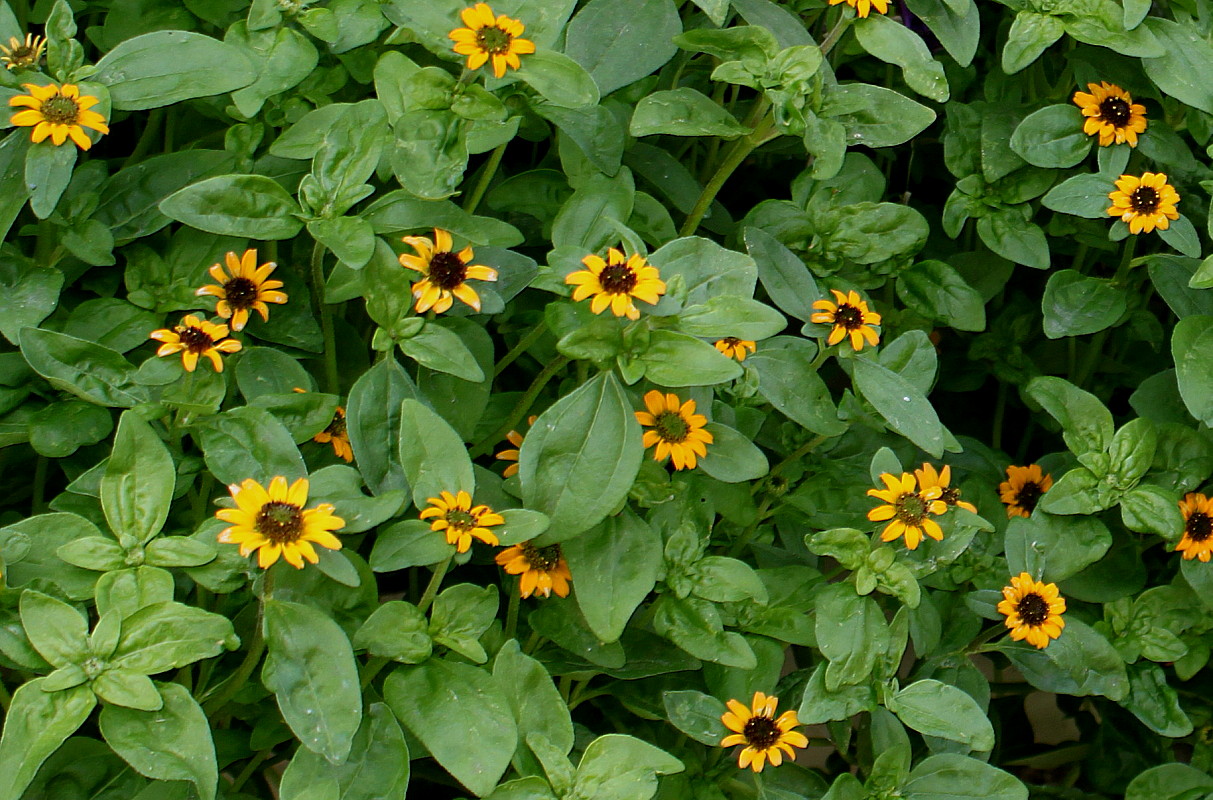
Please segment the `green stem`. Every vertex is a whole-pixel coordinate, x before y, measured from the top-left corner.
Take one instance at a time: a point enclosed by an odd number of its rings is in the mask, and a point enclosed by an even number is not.
[[[853,21],[853,18],[848,17],[844,12],[839,18],[820,45],[820,50],[823,57],[827,56]]]
[[[11,704],[11,696],[8,691],[2,680],[0,680],[0,709],[7,713]]]
[[[760,120],[750,133],[735,142],[711,178],[703,189],[680,231],[680,236],[689,236],[695,233],[719,191],[731,175],[755,149],[778,135],[775,131],[772,117],[766,113],[770,106],[770,101],[764,96],[757,104],[747,120],[747,127],[751,127],[750,119]]]
[[[418,604],[418,609],[423,613],[427,610],[434,600],[437,594],[442,581],[453,560],[454,554],[452,553],[440,564],[433,574]]]
[[[468,214],[473,214],[488,188],[498,169],[508,143],[508,141],[501,144],[492,151],[485,165],[478,181],[472,192],[464,201],[463,208]]]
[[[264,576],[264,581],[253,632],[253,638],[245,657],[241,663],[228,679],[217,686],[209,698],[204,698],[203,711],[212,719],[244,686],[260,662],[266,647],[263,630],[265,602],[271,598],[273,583],[273,573],[267,570]]]
[[[389,659],[384,657],[372,657],[363,667],[360,671],[360,685],[364,690],[384,667],[389,663]]]
[[[1006,626],[1001,624],[995,624],[984,631],[967,646],[965,652],[970,654],[980,651],[986,643],[1007,630]]]
[[[735,558],[742,552],[756,534],[758,527],[765,518],[773,501],[773,496],[768,494],[763,500],[752,521],[735,541],[728,551],[728,555]]]
[[[232,784],[229,791],[236,794],[252,776],[265,760],[271,756],[274,752],[273,747],[256,753],[242,771],[235,779]]]
[[[790,454],[783,459],[770,469],[766,477],[768,480],[773,477],[781,473],[787,466],[803,457],[812,451],[829,437],[822,435],[817,435],[807,441]],[[760,483],[755,485],[754,492],[763,485]]]
[[[517,625],[521,596],[521,581],[519,579],[514,581],[514,585],[509,598],[504,636],[507,640],[516,638]]]
[[[1088,382],[1093,375],[1103,351],[1104,346],[1111,332],[1111,328],[1106,328],[1096,333],[1089,345],[1082,364],[1073,382],[1082,389]],[[1138,236],[1131,234],[1126,240],[1121,259],[1116,272],[1111,282],[1114,286],[1123,287],[1128,277],[1137,243]]]
[[[547,331],[546,322],[542,320],[522,337],[519,341],[496,365],[494,369],[494,377],[501,374],[504,369],[529,349]]]
[[[314,308],[321,321],[324,343],[325,387],[327,392],[335,394],[340,393],[335,336],[331,306],[324,302],[325,279],[323,269],[324,245],[315,241],[311,258],[310,271]]]
[[[47,457],[40,455],[36,458],[32,492],[31,514],[39,514],[45,510],[45,490],[49,467],[49,461]]]
[[[570,361],[566,356],[560,356],[545,367],[536,377],[530,386],[500,427],[473,447],[468,454],[474,459],[488,452],[512,430],[516,429],[548,381]]]

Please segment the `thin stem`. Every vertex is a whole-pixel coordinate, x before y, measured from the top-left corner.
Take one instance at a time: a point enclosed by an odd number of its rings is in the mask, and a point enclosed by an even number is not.
[[[1075,378],[1074,384],[1081,388],[1085,387],[1095,371],[1098,362],[1103,352],[1104,345],[1110,334],[1112,328],[1106,328],[1096,333],[1089,345],[1082,364]],[[1138,236],[1130,235],[1126,240],[1121,259],[1116,272],[1111,282],[1115,286],[1124,287],[1130,270]]]
[[[32,497],[32,509],[31,514],[39,514],[45,510],[45,488],[48,475],[49,461],[47,457],[39,455],[36,460],[33,480]]]
[[[478,181],[472,192],[464,201],[463,209],[470,214],[474,213],[477,207],[495,176],[509,141],[501,144],[494,149],[485,165]]]
[[[427,610],[434,600],[437,594],[442,581],[453,560],[454,554],[452,553],[440,564],[433,574],[418,604],[418,609],[423,613]]]
[[[770,107],[770,101],[764,96],[755,106],[747,120],[747,127],[753,127],[752,131],[735,142],[709,181],[702,190],[680,231],[680,236],[688,236],[694,234],[723,185],[733,173],[755,149],[779,134],[774,131],[773,118],[766,113]],[[750,119],[761,120],[756,126],[751,123]]]
[[[984,631],[966,647],[966,653],[973,653],[982,651],[985,644],[1001,633],[1007,630],[1006,626],[1001,624],[995,624]]]
[[[766,517],[774,498],[769,493],[763,500],[752,521],[735,541],[728,551],[730,557],[737,557],[752,540],[757,531],[758,527]]]
[[[843,13],[828,33],[820,46],[820,50],[823,56],[827,56],[850,25],[853,19]]]
[[[11,704],[11,696],[2,680],[0,680],[0,709],[7,713]]]
[[[788,466],[809,453],[826,440],[828,437],[824,435],[817,435],[807,441],[769,470],[766,477],[768,480],[773,477],[778,475]],[[753,492],[754,494],[763,485],[760,483],[755,485]]]
[[[506,624],[504,633],[506,640],[516,638],[516,633],[519,610],[521,595],[521,580],[514,581],[513,589],[510,594],[507,610]]]
[[[568,363],[569,359],[564,356],[560,356],[545,367],[536,377],[530,386],[500,427],[472,448],[469,453],[470,457],[475,458],[485,454],[504,438],[509,431],[514,430],[525,416],[543,388],[552,377]]]
[[[504,369],[529,349],[547,331],[546,322],[542,320],[522,337],[519,341],[496,365],[494,369],[494,377],[501,374]]]
[[[389,659],[384,657],[372,657],[363,667],[360,671],[360,686],[364,690],[385,666],[389,663]]]
[[[325,385],[327,392],[335,394],[340,393],[335,336],[331,306],[324,302],[325,279],[323,269],[324,245],[317,241],[314,245],[311,259],[310,270],[314,308],[321,321],[324,344]]]
[[[246,766],[235,779],[232,784],[229,791],[236,794],[244,785],[256,772],[263,762],[273,754],[273,747],[265,750],[260,751],[254,755]]]
[[[244,686],[260,662],[266,646],[263,629],[265,603],[271,598],[273,583],[273,572],[268,570],[264,576],[264,581],[253,632],[253,638],[245,657],[241,663],[228,679],[217,686],[209,698],[204,698],[203,711],[212,719]]]

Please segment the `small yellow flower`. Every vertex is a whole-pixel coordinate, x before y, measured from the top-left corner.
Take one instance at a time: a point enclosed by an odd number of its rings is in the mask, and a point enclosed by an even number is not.
[[[27,33],[23,41],[15,37],[10,38],[7,46],[0,44],[0,62],[5,63],[7,70],[36,68],[40,60],[46,44],[46,38]]]
[[[697,463],[696,456],[706,457],[706,444],[714,443],[714,436],[703,428],[707,422],[706,417],[695,413],[697,404],[691,398],[683,403],[675,393],[663,394],[655,389],[643,396],[647,411],[634,412],[637,420],[641,425],[651,429],[644,432],[642,445],[646,448],[655,447],[654,460],[662,463],[671,456],[675,470],[694,469]]]
[[[779,698],[755,691],[750,708],[735,699],[730,699],[727,704],[729,710],[720,717],[724,725],[733,732],[722,740],[721,746],[746,745],[739,753],[739,768],[750,768],[755,772],[761,772],[768,760],[773,767],[781,765],[785,752],[789,758],[795,758],[793,747],[803,748],[808,746],[807,736],[793,729],[800,725],[795,711],[789,710],[775,718]]]
[[[404,236],[403,241],[413,247],[417,255],[401,254],[398,259],[403,267],[422,273],[425,277],[413,284],[412,293],[417,300],[415,308],[419,314],[432,308],[437,313],[443,313],[453,306],[453,297],[457,297],[476,311],[480,311],[481,305],[479,294],[464,281],[471,279],[496,282],[499,273],[490,267],[470,264],[474,251],[470,245],[457,253],[452,252],[452,238],[449,232],[435,227],[433,241],[426,237]]]
[[[519,38],[526,28],[521,22],[504,15],[495,16],[488,3],[480,2],[460,12],[460,16],[466,27],[452,30],[448,35],[455,43],[453,50],[458,54],[468,56],[467,69],[475,70],[491,60],[494,76],[500,78],[505,75],[507,68],[519,69],[521,65],[519,55],[535,53],[535,44],[529,40]]]
[[[1175,550],[1183,553],[1183,559],[1190,560],[1196,558],[1207,563],[1213,555],[1213,506],[1203,493],[1190,492],[1178,503],[1185,521],[1183,535]]]
[[[517,431],[512,430],[507,433],[506,438],[513,448],[500,451],[495,454],[496,459],[515,463],[508,464],[502,475],[508,478],[518,473],[519,466],[520,448],[525,437]],[[538,416],[532,415],[527,420],[528,426],[533,425]]]
[[[925,492],[937,487],[942,491],[939,497],[946,505],[963,508],[973,513],[977,512],[976,506],[968,502],[960,500],[961,492],[959,488],[950,486],[950,465],[944,465],[940,471],[936,472],[935,467],[929,463],[924,463],[920,469],[916,469],[915,474],[921,491]]]
[[[1057,584],[1034,581],[1030,574],[1024,572],[1010,580],[1011,584],[1002,590],[1004,598],[997,606],[998,612],[1006,616],[1005,625],[1011,629],[1011,638],[1016,641],[1025,640],[1039,649],[1045,649],[1051,639],[1058,639],[1066,623],[1061,615],[1066,611],[1066,602],[1059,594]]]
[[[98,98],[87,95],[80,95],[78,87],[73,84],[38,86],[34,84],[26,83],[22,85],[29,94],[15,96],[9,99],[9,106],[26,108],[13,114],[10,121],[13,126],[32,126],[31,139],[36,144],[49,137],[55,146],[63,145],[69,137],[80,149],[88,151],[93,143],[82,128],[86,127],[104,134],[110,133],[103,116],[90,109],[99,102]]]
[[[187,372],[194,372],[200,355],[209,358],[216,372],[223,372],[223,363],[220,353],[235,353],[242,349],[241,342],[231,339],[226,339],[229,333],[229,327],[203,320],[194,315],[188,315],[183,318],[182,323],[171,329],[160,329],[152,332],[148,337],[163,343],[156,352],[157,356],[165,356],[181,352],[184,367]]]
[[[881,534],[881,541],[888,542],[904,536],[907,549],[914,550],[918,547],[924,535],[939,541],[943,538],[942,528],[929,516],[944,514],[948,506],[941,498],[942,490],[939,485],[928,488],[917,488],[915,475],[903,473],[900,479],[889,473],[883,473],[881,477],[886,489],[868,489],[866,495],[885,501],[886,505],[877,506],[867,513],[867,518],[872,521],[890,521]]]
[[[744,361],[747,355],[756,351],[756,343],[753,341],[739,339],[735,337],[726,337],[715,342],[714,347],[723,354],[740,362]]]
[[[509,574],[520,575],[520,597],[525,599],[536,593],[547,599],[553,592],[560,597],[567,597],[572,576],[558,544],[538,548],[529,541],[506,549],[496,555],[494,560]]]
[[[872,347],[879,343],[879,335],[871,326],[881,325],[881,316],[868,310],[868,306],[854,290],[846,294],[836,290],[831,290],[837,302],[826,300],[820,300],[813,303],[813,308],[820,310],[810,316],[810,320],[815,323],[825,323],[834,325],[827,339],[827,345],[833,346],[849,336],[852,348],[856,351],[862,350],[865,339]]]
[[[1155,229],[1168,230],[1171,221],[1180,218],[1175,205],[1181,200],[1174,187],[1167,183],[1167,174],[1146,172],[1141,177],[1122,175],[1115,183],[1116,188],[1107,195],[1112,203],[1106,213],[1127,223],[1131,234],[1148,233]]]
[[[639,318],[639,311],[632,301],[632,297],[650,304],[656,304],[667,288],[657,268],[648,265],[644,257],[635,254],[625,259],[623,252],[615,248],[609,248],[607,261],[594,254],[585,256],[581,261],[588,269],[574,272],[565,277],[565,284],[577,286],[571,298],[578,302],[593,296],[591,311],[596,315],[610,307],[614,316],[635,320]]]
[[[1102,83],[1088,83],[1089,93],[1079,91],[1074,93],[1073,100],[1086,118],[1083,129],[1084,133],[1099,136],[1099,146],[1107,146],[1126,142],[1132,147],[1136,147],[1138,135],[1146,130],[1147,124],[1145,116],[1146,107],[1133,103],[1131,95],[1115,84]]]
[[[342,544],[331,532],[344,526],[345,521],[333,514],[334,506],[326,502],[305,511],[309,486],[307,479],[299,478],[288,487],[286,478],[279,476],[271,480],[268,490],[252,479],[228,486],[237,507],[220,509],[215,517],[232,525],[218,534],[218,542],[239,545],[242,557],[258,550],[258,564],[263,569],[272,566],[281,557],[298,569],[303,568],[305,560],[313,564],[317,563],[318,557],[313,544],[332,550],[339,550]]]
[[[333,419],[327,427],[313,437],[313,441],[322,444],[331,442],[335,455],[347,462],[353,461],[353,454],[349,439],[345,417],[345,411],[343,407],[337,405]]]
[[[499,544],[498,537],[487,527],[504,524],[505,519],[486,505],[472,506],[472,498],[468,492],[461,490],[455,495],[443,490],[440,497],[427,498],[429,506],[420,513],[421,520],[432,518],[431,531],[445,531],[447,543],[454,545],[461,554],[470,548],[473,537],[487,544],[495,546]]]
[[[209,273],[217,283],[203,286],[195,292],[196,296],[214,296],[219,298],[214,312],[223,319],[231,319],[232,330],[241,331],[247,325],[250,310],[255,310],[264,321],[268,321],[268,303],[282,304],[287,302],[288,296],[278,289],[284,285],[281,281],[267,279],[277,266],[273,261],[257,267],[257,250],[248,248],[241,258],[233,252],[226,253],[227,272],[218,262],[209,268]]]
[[[1039,465],[1032,464],[1025,467],[1008,466],[1006,470],[1008,480],[999,484],[1000,498],[1007,507],[1007,517],[1029,517],[1039,501],[1040,497],[1052,487],[1051,475],[1043,474]]]
[[[863,18],[868,17],[872,7],[882,14],[886,14],[888,10],[888,4],[887,0],[830,0],[829,4],[833,6],[844,2],[856,10],[858,17]]]

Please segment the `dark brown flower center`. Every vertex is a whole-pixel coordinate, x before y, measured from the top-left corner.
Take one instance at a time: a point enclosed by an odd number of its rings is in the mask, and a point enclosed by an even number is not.
[[[635,272],[626,264],[609,264],[600,272],[599,281],[605,292],[613,294],[626,294],[633,290],[639,281]]]
[[[863,326],[863,314],[861,310],[856,307],[849,304],[840,304],[834,314],[834,322],[849,331],[856,330]]]
[[[944,487],[939,498],[949,506],[955,506],[958,502],[961,496],[961,491],[955,487]]]
[[[1108,97],[1099,104],[1100,119],[1117,127],[1123,127],[1129,122],[1131,114],[1130,104],[1122,98],[1116,97]]]
[[[780,740],[781,732],[773,719],[768,716],[755,716],[747,720],[744,727],[743,733],[748,745],[759,750],[771,748]]]
[[[1189,516],[1185,524],[1185,531],[1189,539],[1194,542],[1203,542],[1209,539],[1213,534],[1213,519],[1207,514],[1200,511],[1195,511]]]
[[[341,415],[337,413],[324,431],[334,437],[342,437],[346,436],[347,430],[347,424],[345,418]]]
[[[927,503],[919,493],[903,493],[894,504],[896,516],[902,522],[909,525],[918,525],[927,515],[928,508]]]
[[[521,545],[523,555],[532,570],[546,572],[554,570],[558,565],[562,555],[559,544],[545,547],[536,547],[529,543]]]
[[[249,278],[241,277],[234,277],[223,285],[226,300],[231,307],[238,310],[251,308],[258,298],[258,285]]]
[[[513,37],[507,32],[497,26],[480,28],[476,33],[476,46],[484,52],[495,55],[502,55],[507,54]]]
[[[214,341],[211,336],[200,328],[191,326],[187,326],[179,329],[178,333],[181,341],[190,352],[201,354],[211,349],[214,345]]]
[[[56,95],[44,101],[41,106],[42,113],[48,122],[55,124],[73,125],[78,122],[80,107],[74,99],[60,95]]]
[[[725,337],[722,341],[727,347],[731,348],[735,348],[740,344],[741,340],[735,337]]]
[[[1040,626],[1047,620],[1049,613],[1049,607],[1047,602],[1039,593],[1031,592],[1023,597],[1016,605],[1017,615],[1028,625],[1034,627]]]
[[[1157,211],[1160,200],[1160,196],[1157,190],[1151,187],[1145,186],[1140,186],[1130,194],[1130,202],[1133,209],[1140,213],[1152,213]]]
[[[1016,504],[1030,514],[1035,508],[1043,492],[1039,484],[1034,481],[1028,481],[1021,486],[1016,495]]]
[[[276,544],[282,544],[298,541],[303,530],[303,513],[298,505],[277,501],[272,501],[263,505],[256,518],[255,525],[258,532]]]
[[[429,266],[429,275],[431,282],[441,289],[449,291],[461,285],[465,281],[467,271],[465,263],[454,252],[442,251],[432,254]]]
[[[12,48],[6,56],[4,60],[9,64],[10,68],[29,66],[35,63],[39,56],[38,49],[22,43]]]
[[[451,509],[446,514],[446,519],[450,527],[458,531],[468,531],[477,526],[478,518],[467,511],[456,509]]]
[[[685,441],[690,431],[690,426],[680,413],[666,411],[656,416],[655,428],[659,436],[668,443],[680,443]]]

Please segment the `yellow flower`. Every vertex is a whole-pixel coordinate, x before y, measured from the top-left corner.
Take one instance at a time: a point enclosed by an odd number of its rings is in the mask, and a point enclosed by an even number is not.
[[[487,526],[500,525],[506,521],[485,504],[473,507],[470,493],[461,490],[455,495],[443,490],[440,497],[427,498],[429,506],[420,513],[420,519],[434,518],[430,529],[434,531],[445,531],[447,543],[454,545],[461,554],[470,548],[473,537],[487,544],[495,546],[499,543],[497,536],[489,530]]]
[[[945,464],[937,474],[934,465],[925,462],[921,468],[914,471],[921,491],[927,491],[937,486],[942,491],[939,497],[946,505],[963,508],[973,513],[977,512],[976,506],[968,502],[960,500],[961,492],[959,488],[949,486],[950,480],[950,466]]]
[[[837,5],[844,2],[856,10],[858,17],[865,18],[869,15],[871,9],[874,8],[881,14],[886,14],[888,10],[888,4],[887,0],[830,0],[830,6]]]
[[[640,315],[631,298],[636,298],[650,304],[657,304],[660,295],[666,293],[666,284],[660,278],[658,269],[648,265],[644,257],[636,253],[627,259],[619,249],[609,247],[607,261],[594,254],[585,256],[581,261],[588,269],[574,272],[565,277],[565,283],[576,286],[571,299],[578,302],[592,296],[591,311],[598,315],[609,306],[615,316],[636,320]]]
[[[643,396],[648,411],[633,412],[641,425],[651,428],[644,432],[643,445],[646,449],[655,446],[654,461],[663,462],[671,456],[675,470],[693,469],[697,464],[696,456],[706,457],[706,444],[714,443],[714,436],[703,428],[707,422],[706,417],[695,413],[696,405],[694,400],[681,401],[675,393],[663,394],[655,389]]]
[[[1011,638],[1016,641],[1025,640],[1039,649],[1045,648],[1051,639],[1058,639],[1066,623],[1061,615],[1067,610],[1064,598],[1060,597],[1056,584],[1034,581],[1029,573],[1024,572],[1017,577],[1011,577],[1011,584],[1002,590],[1004,598],[997,606],[997,611],[1006,616],[1005,625],[1011,629]]]
[[[1175,550],[1183,553],[1183,559],[1189,560],[1196,558],[1203,562],[1209,562],[1213,551],[1213,510],[1207,497],[1200,493],[1190,492],[1178,503],[1185,522],[1183,535]]]
[[[775,718],[779,698],[755,691],[750,708],[733,698],[726,703],[729,709],[721,718],[724,725],[734,732],[723,739],[720,746],[747,745],[739,752],[739,768],[750,767],[755,772],[761,772],[767,759],[772,766],[780,766],[785,752],[791,758],[796,758],[792,747],[803,748],[808,745],[808,738],[794,729],[800,725],[795,711],[789,710]]]
[[[8,70],[33,68],[37,66],[40,60],[46,44],[46,38],[27,33],[23,41],[15,37],[10,37],[8,46],[0,45],[0,62],[4,62]]]
[[[520,575],[520,598],[528,598],[535,592],[547,599],[553,592],[560,597],[567,597],[572,576],[558,544],[538,548],[529,542],[525,542],[506,549],[496,555],[494,560],[509,574]]]
[[[353,461],[353,454],[348,435],[345,417],[345,409],[338,405],[335,410],[335,415],[330,423],[325,429],[314,436],[312,441],[323,444],[331,443],[335,454],[348,463]]]
[[[188,315],[183,318],[182,323],[171,329],[160,329],[152,332],[148,337],[163,343],[156,352],[157,356],[167,356],[181,351],[184,369],[191,373],[195,370],[200,356],[205,356],[209,358],[216,372],[223,372],[223,364],[220,353],[235,353],[242,349],[241,342],[231,339],[225,339],[230,331],[227,326],[205,321],[194,315]]]
[[[1107,209],[1107,213],[1128,223],[1131,234],[1148,233],[1155,229],[1168,230],[1171,221],[1180,218],[1176,206],[1181,198],[1173,187],[1167,183],[1167,174],[1146,172],[1140,178],[1123,174],[1115,183],[1116,188],[1108,196],[1113,205]]]
[[[723,354],[740,362],[744,361],[748,354],[756,351],[756,343],[753,341],[739,339],[735,337],[726,337],[715,342],[714,347]]]
[[[312,544],[338,551],[342,544],[331,532],[344,526],[345,521],[333,514],[334,506],[326,502],[305,511],[309,485],[307,479],[299,478],[288,487],[286,479],[280,475],[271,480],[268,490],[252,479],[246,479],[241,484],[228,486],[237,507],[220,509],[215,517],[232,525],[218,534],[219,542],[239,545],[243,557],[258,550],[258,565],[267,569],[281,557],[297,568],[302,569],[305,561],[316,564],[319,558]]]
[[[447,311],[453,304],[452,295],[477,311],[481,309],[480,298],[474,289],[464,282],[469,279],[496,281],[498,275],[496,270],[486,266],[468,264],[474,256],[471,245],[456,253],[452,252],[452,238],[449,232],[435,227],[433,241],[426,237],[404,236],[403,241],[413,247],[418,255],[400,254],[399,259],[402,266],[422,273],[425,277],[413,285],[412,294],[417,300],[415,308],[419,314],[432,308],[437,314]]]
[[[1089,93],[1079,91],[1074,94],[1073,101],[1081,110],[1085,120],[1083,130],[1088,135],[1098,135],[1100,147],[1127,142],[1134,148],[1137,144],[1138,135],[1146,130],[1147,124],[1145,116],[1146,107],[1133,103],[1131,95],[1113,83],[1088,83]]]
[[[278,289],[284,285],[281,281],[267,279],[277,266],[273,261],[257,267],[257,250],[248,248],[241,258],[233,252],[226,253],[227,272],[218,262],[209,268],[209,274],[218,283],[204,286],[195,291],[196,296],[214,296],[219,298],[215,311],[222,319],[232,319],[231,328],[239,332],[246,326],[250,310],[256,310],[264,321],[268,320],[268,303],[282,304],[287,302],[288,296]]]
[[[454,29],[448,35],[455,43],[454,52],[468,57],[467,66],[469,70],[478,69],[491,59],[494,76],[500,78],[505,75],[507,66],[517,70],[521,67],[519,55],[535,53],[535,44],[529,40],[519,38],[526,27],[519,21],[503,15],[495,17],[491,7],[486,3],[481,2],[460,12],[460,17],[467,27]]]
[[[913,550],[917,548],[924,534],[938,541],[943,539],[942,529],[929,515],[942,515],[947,509],[947,505],[941,498],[942,490],[939,485],[917,489],[915,476],[909,473],[903,473],[900,479],[889,473],[885,473],[880,476],[886,489],[868,489],[866,495],[885,501],[886,505],[878,506],[867,513],[867,518],[872,521],[891,520],[880,535],[883,542],[892,541],[904,535],[907,548]]]
[[[103,116],[90,109],[100,101],[95,97],[79,94],[78,86],[71,84],[40,86],[27,83],[22,85],[29,94],[15,96],[9,99],[9,106],[26,108],[13,114],[10,121],[13,126],[33,126],[30,139],[36,144],[49,137],[55,146],[63,145],[69,137],[80,149],[88,151],[93,143],[82,128],[86,127],[104,134],[110,133]]]
[[[1007,506],[1007,517],[1011,518],[1016,516],[1029,517],[1039,501],[1040,497],[1052,487],[1051,475],[1043,474],[1039,465],[1032,464],[1026,467],[1008,466],[1006,470],[1008,480],[999,484],[1000,498]]]
[[[837,302],[826,300],[820,300],[813,303],[813,308],[820,310],[810,316],[813,323],[827,323],[835,325],[827,339],[827,345],[836,345],[849,335],[852,348],[857,351],[862,350],[865,339],[872,347],[879,343],[879,335],[871,326],[881,325],[881,316],[868,310],[868,306],[854,290],[846,294],[836,290],[831,290]]]
[[[508,465],[502,475],[507,478],[517,474],[519,467],[518,461],[520,456],[520,448],[524,439],[523,435],[516,431],[512,430],[507,433],[506,439],[514,448],[500,451],[494,455],[499,460],[514,462]],[[533,425],[538,416],[532,415],[527,420],[528,426]]]

